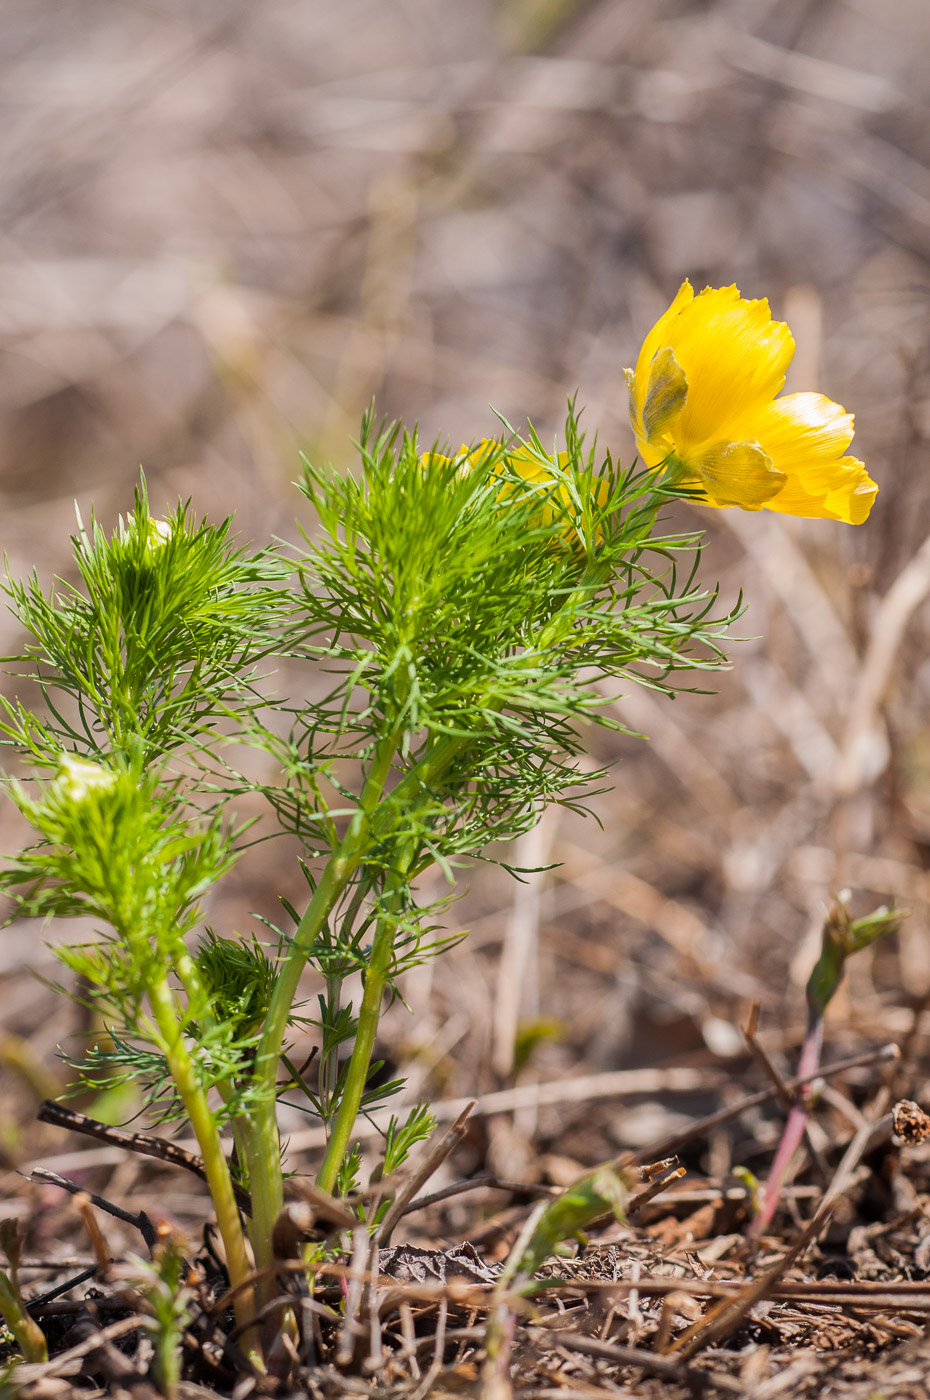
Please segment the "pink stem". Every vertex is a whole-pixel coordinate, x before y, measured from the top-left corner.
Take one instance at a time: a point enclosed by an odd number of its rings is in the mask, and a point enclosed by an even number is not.
[[[812,1008],[809,1015],[808,1028],[799,1057],[797,1075],[803,1081],[796,1090],[794,1100],[764,1188],[761,1206],[749,1229],[749,1238],[758,1238],[769,1226],[779,1203],[782,1188],[793,1158],[803,1139],[810,1112],[810,1082],[819,1070],[823,1036],[823,1014]]]

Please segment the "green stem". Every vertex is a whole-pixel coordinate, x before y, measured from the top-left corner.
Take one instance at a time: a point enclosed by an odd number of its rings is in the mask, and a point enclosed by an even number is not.
[[[267,1240],[284,1201],[277,1131],[275,1082],[283,1044],[297,988],[309,951],[333,908],[371,847],[385,836],[398,811],[423,788],[434,785],[469,739],[466,735],[442,738],[404,777],[392,792],[390,804],[379,808],[400,736],[392,734],[379,743],[354,815],[340,847],[328,861],[307,910],[299,924],[277,976],[256,1061],[256,1133],[263,1145],[258,1175],[252,1180],[253,1226],[255,1241]],[[384,922],[376,934],[365,980],[359,1024],[345,1088],[329,1140],[318,1182],[325,1190],[333,1189],[363,1093],[393,950],[394,927]],[[543,629],[532,654],[547,651],[571,626],[578,603],[590,594],[586,579]]]
[[[277,977],[257,1055],[255,1078],[259,1090],[273,1090],[282,1046],[298,984],[310,950],[331,911],[371,847],[385,835],[394,811],[421,788],[435,782],[467,740],[456,737],[442,740],[405,776],[392,793],[390,808],[378,811],[396,748],[395,736],[380,744],[362,791],[358,808],[339,848],[327,863],[312,899],[291,941]]]
[[[7,1278],[4,1272],[0,1270],[0,1316],[8,1327],[27,1362],[43,1363],[48,1360],[47,1343],[43,1331],[26,1310],[19,1296],[18,1292]]]
[[[249,1184],[256,1169],[261,1173],[262,1163],[268,1161],[268,1143],[261,1133],[256,1133],[256,1125],[251,1113],[230,1114],[230,1123],[235,1149],[247,1175]],[[179,956],[175,971],[188,997],[188,1007],[197,1007],[197,1020],[204,1029],[217,1025],[195,961],[186,950]],[[258,1226],[253,1211],[249,1229],[253,1254],[260,1270],[272,1262],[271,1248],[265,1250],[265,1242],[270,1242],[270,1232],[264,1218]],[[275,1280],[267,1274],[256,1286],[256,1308],[262,1308],[275,1295]],[[235,1085],[231,1078],[217,1081],[217,1091],[227,1108],[235,1097]],[[277,1137],[273,1149],[277,1150]]]
[[[310,951],[332,909],[356,871],[370,845],[372,816],[383,794],[395,752],[393,736],[379,744],[361,794],[359,805],[339,848],[328,861],[313,896],[295,932],[277,976],[256,1057],[255,1074],[254,1142],[256,1147],[255,1173],[251,1180],[253,1235],[257,1247],[256,1263],[264,1268],[272,1259],[271,1238],[274,1224],[283,1207],[283,1178],[276,1110],[276,1083],[280,1058],[297,988]]]
[[[283,1208],[283,1178],[280,1141],[277,1122],[275,1090],[272,1086],[270,1099],[258,1099],[251,1113],[251,1123],[244,1146],[249,1169],[249,1180],[252,1208],[250,1231],[256,1266],[260,1270],[269,1268],[274,1260],[272,1240],[275,1223]]]
[[[396,914],[406,885],[406,876],[415,851],[415,843],[408,840],[393,869],[393,889],[386,892],[384,914],[378,923],[369,962],[364,974],[364,985],[357,1030],[340,1100],[316,1183],[323,1190],[332,1194],[336,1186],[339,1172],[346,1155],[367,1082],[382,1005],[392,965],[397,924]]]
[[[309,952],[329,915],[371,847],[386,834],[395,812],[423,787],[435,783],[467,740],[455,737],[440,740],[392,791],[390,807],[380,806],[396,750],[397,736],[391,735],[379,744],[361,793],[358,807],[340,846],[327,863],[316,889],[293,937],[277,977],[256,1058],[255,1076],[254,1139],[258,1151],[251,1183],[253,1234],[259,1268],[271,1262],[271,1230],[283,1206],[283,1179],[276,1113],[276,1080],[280,1058],[298,984]],[[374,998],[376,989],[373,983],[369,995]]]
[[[149,1000],[171,1074],[189,1119],[202,1155],[208,1185],[225,1251],[230,1284],[234,1288],[246,1281],[251,1269],[229,1169],[220,1141],[215,1117],[209,1107],[205,1093],[198,1081],[192,1060],[183,1038],[180,1018],[174,997],[166,979],[162,979],[149,987]],[[234,1306],[237,1323],[246,1326],[253,1318],[252,1289],[243,1289],[236,1297]]]

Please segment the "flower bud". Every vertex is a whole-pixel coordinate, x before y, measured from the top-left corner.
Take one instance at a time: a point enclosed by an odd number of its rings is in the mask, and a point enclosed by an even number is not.
[[[117,783],[117,774],[99,764],[66,753],[61,755],[53,789],[60,795],[74,802],[82,802],[91,791],[112,791]]]

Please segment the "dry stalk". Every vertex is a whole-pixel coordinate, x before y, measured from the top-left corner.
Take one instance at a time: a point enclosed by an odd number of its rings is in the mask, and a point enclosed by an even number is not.
[[[611,1361],[619,1365],[634,1367],[645,1372],[687,1387],[697,1393],[714,1388],[724,1394],[742,1397],[748,1395],[745,1387],[735,1379],[719,1373],[704,1371],[647,1350],[622,1346],[595,1338],[558,1331],[556,1335],[558,1345],[591,1357]],[[530,1336],[534,1341],[552,1343],[552,1335],[543,1329],[530,1328]]]
[[[773,1086],[746,1097],[701,1119],[696,1120],[680,1132],[637,1152],[633,1157],[634,1163],[639,1163],[649,1158],[672,1155],[690,1142],[739,1116],[744,1112],[778,1097],[780,1091]],[[818,1068],[816,1079],[822,1079],[835,1076],[853,1069],[900,1060],[900,1052],[896,1044],[887,1044],[876,1049]],[[807,1080],[795,1077],[782,1082],[782,1089],[789,1091],[798,1090]]]
[[[398,1191],[375,1234],[375,1240],[381,1244],[387,1244],[394,1229],[401,1218],[408,1213],[418,1192],[453,1152],[465,1135],[467,1121],[474,1107],[474,1101],[470,1101],[461,1112],[447,1131],[431,1148],[420,1165],[407,1179]]]

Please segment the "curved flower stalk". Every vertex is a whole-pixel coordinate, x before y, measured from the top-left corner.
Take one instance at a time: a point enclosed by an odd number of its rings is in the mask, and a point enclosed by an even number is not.
[[[882,906],[866,916],[853,920],[848,909],[849,891],[841,891],[823,924],[820,956],[809,977],[806,990],[808,1024],[797,1067],[797,1077],[802,1081],[797,1090],[765,1186],[761,1204],[749,1228],[749,1238],[760,1238],[770,1225],[780,1201],[783,1186],[805,1133],[813,1102],[813,1084],[820,1066],[825,1017],[828,1005],[843,980],[847,958],[898,930],[907,912]]]
[[[664,467],[668,483],[693,489],[697,499],[714,507],[738,506],[749,511],[765,508],[785,514],[860,524],[866,519],[878,488],[859,459],[844,454],[854,434],[853,416],[821,394],[806,391],[778,397],[795,347],[788,325],[772,320],[767,300],[742,300],[737,287],[706,288],[695,297],[689,281],[684,281],[674,301],[645,338],[635,370],[625,370],[629,387],[631,420],[642,460],[650,467]]]

